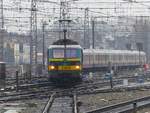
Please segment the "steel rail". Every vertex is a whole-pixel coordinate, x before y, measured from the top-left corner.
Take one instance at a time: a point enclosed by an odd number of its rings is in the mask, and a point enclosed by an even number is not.
[[[0,101],[10,101],[21,100],[33,98],[37,98],[38,95],[38,97],[43,96],[45,98],[49,97],[45,95],[49,94],[47,93],[53,93],[54,92],[52,88],[51,89],[45,90],[36,91],[22,92],[18,92],[13,94],[5,95],[1,95],[0,97]]]
[[[11,101],[23,100],[28,99],[37,98],[37,96],[39,96],[39,94],[35,94],[31,93],[33,94],[29,93],[31,94],[24,94],[18,95],[20,94],[16,95],[18,94],[14,95],[8,96],[0,98],[0,102],[3,101],[8,101],[6,102]],[[40,95],[41,95],[44,93],[40,92],[42,93]]]
[[[56,93],[53,93],[50,97],[42,112],[43,113],[48,113],[50,108],[51,107],[55,97]]]
[[[55,90],[53,89],[55,88],[53,87],[48,87],[48,88],[36,91],[21,92],[17,92],[15,93],[14,91],[14,94],[2,95],[0,97],[1,99],[0,100],[6,100],[2,98],[6,98],[6,97],[11,99],[12,97],[19,96],[29,95],[42,93],[42,92],[46,93],[47,92],[52,93],[52,89],[54,93],[54,91],[56,92],[60,92],[57,94],[59,96],[65,96],[66,94],[66,97],[69,93],[70,91],[70,94],[75,91],[76,93],[76,94],[80,95],[91,94],[101,93],[116,92],[129,91],[138,90],[142,88],[149,89],[150,89],[150,84],[143,84],[142,86],[142,84],[130,86],[123,86],[115,87],[111,89],[112,88],[102,88],[101,85],[97,87],[95,87],[95,85],[97,86],[98,84],[92,85],[94,84],[89,84],[91,85],[87,84],[85,87],[85,83],[84,85],[77,88],[65,89],[57,91],[59,89]],[[65,93],[59,93],[62,92],[63,92]],[[7,100],[9,100],[8,98]]]
[[[107,92],[105,93],[112,92],[117,92],[138,90],[142,88],[146,89],[150,89],[150,84],[141,84],[130,86],[118,86],[111,89],[112,88],[106,87],[107,88],[100,86],[102,85],[98,86],[102,83],[100,82],[101,83],[96,83],[84,84],[80,86],[67,89],[59,90],[61,89],[56,89],[55,92],[65,92],[63,93],[58,93],[57,95],[63,96],[68,95],[68,93],[69,91],[71,95],[75,90],[76,94],[80,95],[91,94],[102,93]],[[8,101],[13,99],[11,98],[18,99],[14,96],[20,96],[20,101],[21,99],[21,97],[25,97],[27,95],[31,95],[29,96],[33,95],[32,97],[35,95],[33,94],[38,94],[42,92],[46,93],[53,93],[54,91],[52,92],[52,89],[53,91],[55,87],[45,87],[45,84],[42,83],[41,85],[46,88],[42,89],[41,89],[37,91],[32,91],[34,90],[30,91],[30,90],[27,92],[17,92],[13,94],[9,94],[1,95],[0,98],[1,98],[0,101],[6,101],[4,100]],[[28,88],[32,87],[32,85],[29,85]],[[0,91],[1,92],[5,93],[6,92]],[[39,84],[38,86],[40,86]],[[60,91],[57,91],[58,90]],[[6,98],[8,99],[5,99]]]
[[[134,111],[145,106],[146,106],[150,105],[150,96],[147,96],[140,98],[129,101],[124,102],[117,104],[112,105],[100,108],[89,111],[84,112],[87,113],[100,113],[107,112],[111,111],[111,113],[117,113],[115,112],[120,113],[121,113],[134,110]]]
[[[18,87],[19,87],[20,90],[24,90],[30,88],[37,88],[37,87],[41,88],[47,86],[51,86],[52,84],[52,83],[45,81],[47,82],[43,81],[45,82],[37,83],[35,83],[31,84],[33,83],[19,85]],[[5,87],[2,91],[1,89],[0,92],[11,91],[15,91],[17,87],[18,86],[14,85],[12,86]]]
[[[76,92],[73,96],[73,105],[74,105],[73,109],[73,113],[78,113],[78,112],[77,99],[77,97]]]

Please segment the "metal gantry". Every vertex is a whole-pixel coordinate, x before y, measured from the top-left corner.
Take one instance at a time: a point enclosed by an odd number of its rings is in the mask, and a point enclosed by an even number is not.
[[[31,11],[30,26],[30,59],[31,73],[30,75],[32,75],[32,71],[36,71],[35,72],[36,75],[37,63],[37,7],[36,0],[32,0],[31,3]]]
[[[71,8],[72,10],[71,3],[72,2],[79,1],[77,0],[71,0],[67,1],[65,0],[61,0],[60,3],[60,10],[59,25],[59,30],[60,28],[59,33],[59,40],[61,37],[61,32],[65,33],[63,32],[66,30],[67,30],[66,35],[67,36],[69,37],[69,28],[71,21],[71,17],[72,19],[70,12],[71,14]]]
[[[70,15],[69,15],[69,3],[67,1],[61,0],[61,2],[60,2],[60,19],[59,19],[59,28],[60,30],[59,30],[59,37],[61,32],[61,30],[64,31],[65,28],[67,30],[68,23],[71,21],[68,21],[70,17]],[[63,29],[63,30],[62,29]],[[60,37],[59,38],[60,38]]]

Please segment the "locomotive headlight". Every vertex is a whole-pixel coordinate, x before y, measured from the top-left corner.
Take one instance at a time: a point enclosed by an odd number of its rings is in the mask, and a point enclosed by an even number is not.
[[[54,70],[55,68],[55,66],[49,66],[49,70]]]
[[[80,69],[80,66],[78,65],[74,68],[79,69]]]

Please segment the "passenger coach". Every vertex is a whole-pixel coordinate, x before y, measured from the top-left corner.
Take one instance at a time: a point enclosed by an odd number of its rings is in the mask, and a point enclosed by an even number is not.
[[[139,51],[141,52],[137,51],[121,50],[112,50],[96,49],[85,49],[83,52],[84,56],[83,54],[83,66],[85,69],[90,68],[99,68],[103,69],[104,68],[108,68],[108,65],[112,64],[110,65],[113,67],[138,67],[145,64],[146,62],[146,56],[145,52]]]

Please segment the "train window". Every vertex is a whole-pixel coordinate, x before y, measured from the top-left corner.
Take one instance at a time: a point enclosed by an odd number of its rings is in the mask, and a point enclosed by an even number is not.
[[[119,55],[115,55],[115,63],[117,63],[119,59]]]
[[[86,55],[84,57],[84,62],[85,64],[89,64],[89,57],[90,56]]]
[[[92,53],[90,56],[90,64],[94,64],[94,55]]]
[[[119,55],[119,61],[122,61],[122,55]]]
[[[66,57],[68,58],[72,58],[81,57],[81,50],[79,49],[67,48],[66,51]],[[64,55],[64,51],[65,53],[64,48],[55,48],[57,49],[53,49],[53,57],[56,58],[64,58],[65,54]]]
[[[66,50],[66,57],[69,58],[73,58],[77,56],[77,50],[73,49],[72,50],[70,49],[68,50]]]
[[[114,55],[114,63],[117,63],[118,55]]]
[[[100,64],[104,64],[105,56],[106,55],[100,55]]]
[[[101,55],[97,55],[97,64],[99,64],[100,56]]]
[[[107,55],[102,55],[103,59],[102,63],[105,64],[108,57]]]
[[[99,64],[98,63],[99,58],[98,60],[99,55],[94,56],[96,57],[95,60],[96,61],[95,64]]]
[[[54,49],[53,52],[53,57],[56,58],[63,58],[64,56],[64,50],[62,49]]]
[[[132,55],[128,56],[131,57],[129,59],[131,64],[132,62]]]
[[[128,57],[129,56],[125,55],[125,61],[124,59],[125,64],[128,63]]]
[[[108,53],[105,57],[105,64],[108,64],[109,60],[110,59]]]
[[[91,54],[90,56],[89,54],[89,64],[91,64],[92,58]]]
[[[114,63],[116,59],[114,54],[112,54],[111,61],[113,63]]]
[[[110,55],[110,60],[111,64],[113,60],[113,55],[111,53]]]
[[[121,59],[121,63],[124,64],[124,58],[123,54],[120,54]]]
[[[106,55],[102,55],[102,63],[105,64],[105,59]]]

